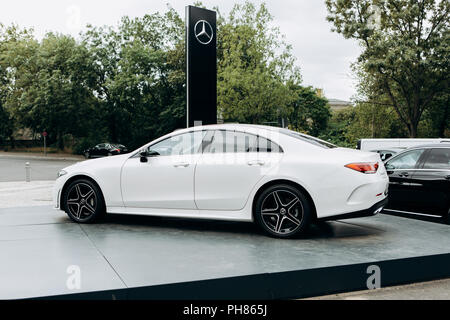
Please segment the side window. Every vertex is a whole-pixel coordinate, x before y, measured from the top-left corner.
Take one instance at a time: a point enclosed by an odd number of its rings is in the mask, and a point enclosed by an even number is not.
[[[283,152],[280,146],[273,142],[265,138],[259,136],[257,140],[257,152],[272,153],[278,153]]]
[[[437,148],[431,150],[425,163],[423,168],[426,169],[445,169],[450,170],[450,149],[444,148]]]
[[[388,169],[394,170],[395,169],[414,169],[417,163],[417,162],[424,151],[424,149],[416,149],[418,150],[413,150],[400,155],[387,162],[386,167]]]
[[[253,152],[256,146],[256,136],[240,132],[221,130],[216,130],[213,135],[211,143],[205,148],[204,153],[234,153]]]
[[[193,154],[198,153],[204,136],[207,131],[196,131],[183,134],[175,135],[148,147],[148,151],[152,153],[160,156],[183,155]]]
[[[237,153],[260,152],[282,152],[281,148],[276,144],[269,140],[252,134],[236,131],[216,130],[209,145],[204,150],[205,153]]]
[[[103,149],[105,146],[105,144],[100,144],[96,146],[96,148],[101,149]]]

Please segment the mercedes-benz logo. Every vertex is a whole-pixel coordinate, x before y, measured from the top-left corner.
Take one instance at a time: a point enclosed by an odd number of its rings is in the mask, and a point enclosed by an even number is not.
[[[195,24],[194,29],[194,34],[197,40],[202,44],[206,45],[210,43],[213,39],[214,35],[213,33],[213,29],[209,22],[205,20],[200,20]]]

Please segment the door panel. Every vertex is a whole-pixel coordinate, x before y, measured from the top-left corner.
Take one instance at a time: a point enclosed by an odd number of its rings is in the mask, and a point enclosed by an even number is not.
[[[206,143],[206,147],[202,156],[197,164],[195,175],[195,202],[198,208],[202,210],[240,210],[244,207],[253,188],[262,177],[281,160],[282,155],[272,142],[270,147],[259,145],[260,140],[256,136],[240,132],[228,131],[216,131],[211,138],[212,140],[210,144]]]
[[[416,149],[400,154],[397,156],[386,162],[386,168],[389,179],[389,202],[387,208],[404,211],[413,211],[414,206],[411,202],[411,198],[415,197],[416,189],[411,189],[411,179],[420,162],[424,153],[424,149]]]
[[[147,163],[142,163],[138,157],[128,159],[122,170],[122,191],[124,203],[126,207],[154,208],[180,209],[195,209],[194,196],[194,173],[196,160],[199,155],[175,155],[171,156],[149,157]]]
[[[449,212],[450,200],[450,148],[432,148],[427,153],[423,162],[423,166],[415,172],[411,180],[411,187],[414,191],[414,196],[410,200],[414,208],[413,207],[414,212],[429,214],[434,215],[446,216]]]
[[[450,180],[445,178],[450,175],[450,170],[446,171],[440,170],[420,170],[415,172],[411,180],[411,188],[414,194],[410,199],[413,212],[435,215],[445,216],[448,213],[450,201]]]
[[[123,200],[126,207],[154,208],[175,209],[196,209],[194,198],[194,174],[197,161],[200,156],[198,152],[205,132],[198,131],[171,136],[148,147],[147,152],[153,156],[147,158],[148,162],[141,162],[140,157],[134,157],[127,160],[122,169],[122,181],[121,179]]]

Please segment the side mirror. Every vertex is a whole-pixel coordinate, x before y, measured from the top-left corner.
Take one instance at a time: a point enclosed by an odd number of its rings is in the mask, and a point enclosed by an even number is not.
[[[140,161],[141,163],[145,163],[148,162],[147,155],[148,157],[148,152],[145,150],[141,150],[139,153],[140,157]]]

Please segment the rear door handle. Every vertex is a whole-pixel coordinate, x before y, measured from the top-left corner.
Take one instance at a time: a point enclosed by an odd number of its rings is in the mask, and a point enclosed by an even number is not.
[[[189,165],[189,163],[183,162],[179,162],[181,163],[177,163],[172,166],[176,167],[188,167]]]
[[[261,166],[265,164],[265,162],[261,160],[252,160],[248,162],[248,165],[251,166],[257,166],[257,165]]]
[[[401,177],[408,177],[409,175],[409,173],[407,172],[403,172],[398,175]]]

